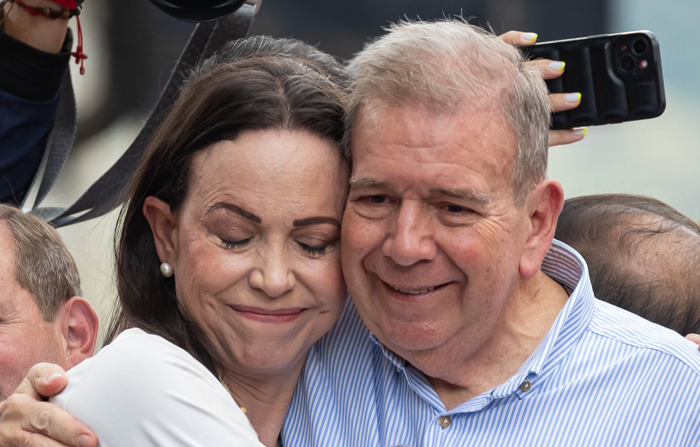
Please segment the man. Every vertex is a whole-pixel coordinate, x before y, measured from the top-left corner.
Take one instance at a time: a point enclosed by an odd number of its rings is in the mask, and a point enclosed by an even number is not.
[[[52,362],[68,369],[92,355],[95,347],[98,325],[97,317],[87,301],[80,297],[80,283],[76,266],[56,230],[34,216],[24,214],[19,210],[10,206],[0,204],[0,307],[0,401],[4,401],[18,386],[31,366],[39,362]]]
[[[684,335],[700,331],[700,227],[692,220],[661,201],[647,197],[622,194],[604,194],[572,198],[565,202],[554,237],[576,249],[586,261],[596,297]]]
[[[285,445],[409,446],[700,445],[700,418],[696,411],[700,390],[700,359],[693,345],[678,335],[613,306],[595,300],[585,264],[577,253],[552,240],[564,195],[559,182],[546,179],[548,110],[543,82],[527,68],[516,50],[462,22],[445,21],[438,23],[399,24],[358,55],[351,65],[357,79],[348,114],[353,164],[350,195],[343,222],[342,251],[344,273],[353,299],[336,329],[311,352],[283,432]]]

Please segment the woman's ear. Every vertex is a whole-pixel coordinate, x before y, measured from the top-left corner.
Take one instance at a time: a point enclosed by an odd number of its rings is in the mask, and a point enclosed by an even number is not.
[[[174,266],[177,258],[178,246],[177,216],[171,210],[169,204],[153,196],[150,196],[145,199],[142,211],[151,228],[157,253],[161,262],[165,262]]]

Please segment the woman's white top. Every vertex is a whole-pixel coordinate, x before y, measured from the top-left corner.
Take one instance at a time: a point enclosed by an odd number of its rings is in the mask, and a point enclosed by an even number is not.
[[[90,428],[97,436],[101,447],[239,447],[262,447],[246,416],[217,378],[187,352],[162,338],[137,329],[128,329],[92,358],[86,360],[68,372],[69,382],[65,390],[52,400]]]

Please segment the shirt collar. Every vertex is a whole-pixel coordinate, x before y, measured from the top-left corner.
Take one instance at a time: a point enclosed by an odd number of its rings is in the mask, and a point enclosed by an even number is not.
[[[579,253],[569,246],[559,241],[554,240],[541,266],[542,272],[568,289],[572,291],[567,302],[560,312],[552,326],[538,347],[512,378],[492,391],[493,397],[504,397],[516,392],[520,398],[534,394],[533,392],[542,382],[576,343],[588,326],[594,311],[594,297],[586,263]],[[527,388],[522,386],[527,381]]]
[[[542,272],[573,292],[543,340],[538,347],[514,376],[504,383],[493,389],[491,393],[494,398],[506,397],[516,391],[520,397],[530,394],[574,345],[588,326],[594,310],[594,297],[586,263],[580,254],[566,244],[554,239],[541,267]],[[384,346],[370,333],[371,340],[378,345],[387,359],[399,370],[404,370],[406,361]],[[522,386],[525,381],[529,381],[526,389]]]
[[[400,371],[404,369],[407,362],[402,358],[382,344],[374,335],[370,333],[369,335],[371,340],[377,345],[378,345],[385,357]]]

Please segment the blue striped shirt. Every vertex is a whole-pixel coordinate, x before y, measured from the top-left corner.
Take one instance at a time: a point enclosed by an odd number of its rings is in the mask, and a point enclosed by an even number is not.
[[[673,332],[594,298],[586,264],[579,254],[564,244],[555,240],[542,265],[542,271],[573,291],[545,338],[517,373],[504,383],[448,411],[421,373],[382,345],[366,330],[350,300],[337,326],[311,350],[283,429],[284,447],[460,446],[700,446],[700,356],[695,345]]]

